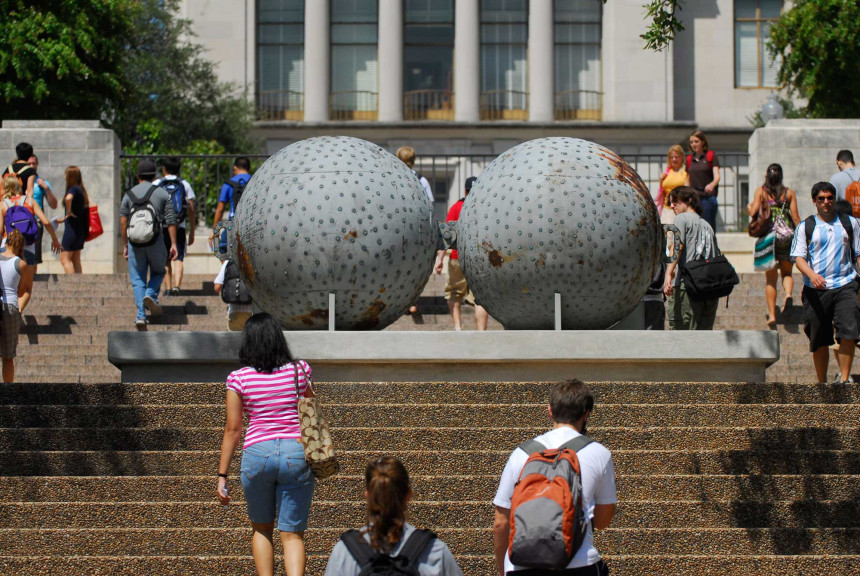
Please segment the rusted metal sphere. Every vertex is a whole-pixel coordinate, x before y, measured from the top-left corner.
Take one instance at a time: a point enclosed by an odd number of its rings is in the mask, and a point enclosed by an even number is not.
[[[592,142],[571,138],[542,138],[523,143],[502,154],[480,175],[466,199],[458,222],[457,246],[464,275],[478,302],[508,329],[548,329],[554,326],[554,293],[562,294],[562,326],[566,329],[606,329],[631,313],[645,292],[661,262],[664,241],[658,214],[647,187],[635,171],[616,153]]]
[[[440,231],[425,193],[415,174],[393,155],[368,141],[347,137],[316,137],[292,144],[270,157],[248,182],[228,232],[230,257],[235,259],[253,300],[288,329],[327,329],[330,293],[335,293],[335,317],[337,330],[360,330],[381,329],[395,321],[418,298],[432,270]]]

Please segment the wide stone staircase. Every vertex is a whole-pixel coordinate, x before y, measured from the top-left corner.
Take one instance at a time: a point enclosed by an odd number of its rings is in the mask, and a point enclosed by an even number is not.
[[[30,309],[26,310],[16,365],[18,383],[0,387],[0,574],[253,574],[249,531],[234,460],[232,488],[237,504],[222,508],[214,499],[215,475],[224,419],[224,383],[120,384],[118,371],[105,361],[108,330],[133,330],[134,309],[127,278],[119,276],[39,277]],[[860,385],[816,384],[799,319],[799,287],[794,291],[798,304],[779,320],[782,358],[768,373],[769,383],[627,383],[608,381],[592,384],[598,403],[589,425],[590,433],[612,450],[617,468],[619,509],[611,528],[597,533],[597,544],[615,574],[805,574],[860,574]],[[390,452],[403,459],[412,476],[415,496],[409,511],[412,523],[432,528],[450,545],[466,575],[493,575],[491,522],[497,479],[513,446],[547,428],[548,383],[321,383],[316,388],[324,401],[343,467],[342,474],[317,485],[307,538],[308,574],[320,574],[339,532],[363,524],[362,475],[367,461]],[[181,297],[162,298],[166,313],[147,330],[220,330],[225,326],[224,308],[206,277],[189,277]],[[749,274],[718,314],[718,328],[757,329],[764,326],[763,276]],[[404,317],[389,329],[450,329],[440,278],[431,279],[416,316]]]

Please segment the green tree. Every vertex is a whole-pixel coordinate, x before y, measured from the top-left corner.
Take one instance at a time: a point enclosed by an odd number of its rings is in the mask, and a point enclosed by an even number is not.
[[[126,82],[123,71],[125,52],[119,39],[128,37],[132,32],[136,3],[132,0],[41,0],[37,2],[18,0],[0,0],[0,100],[2,104],[2,117],[10,119],[71,118],[99,118],[112,108],[120,106],[125,95]]]
[[[857,117],[860,105],[860,4],[855,0],[795,0],[792,8],[783,14],[772,30],[768,46],[770,53],[781,60],[778,81],[788,89],[790,94],[806,98],[808,103],[804,111],[809,117],[826,118],[844,118]]]

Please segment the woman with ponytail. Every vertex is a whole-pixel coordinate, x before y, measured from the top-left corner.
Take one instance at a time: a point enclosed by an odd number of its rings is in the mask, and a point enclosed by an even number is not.
[[[756,189],[752,202],[746,207],[751,218],[758,213],[763,203],[767,203],[773,224],[772,229],[768,234],[757,240],[754,250],[754,270],[765,272],[766,283],[765,290],[767,312],[766,323],[769,328],[776,329],[776,305],[778,276],[781,272],[784,295],[783,314],[789,311],[793,303],[792,295],[794,282],[792,275],[792,262],[789,255],[794,231],[800,223],[796,196],[793,190],[783,185],[783,170],[781,165],[775,163],[768,166],[763,185]]]
[[[383,568],[396,566],[402,569],[410,565],[416,567],[420,576],[459,576],[463,574],[447,546],[431,532],[417,529],[406,521],[407,506],[413,494],[408,474],[402,462],[392,456],[384,456],[368,464],[365,474],[365,495],[367,502],[367,525],[360,529],[344,533],[334,548],[328,563],[325,576],[358,576],[366,566],[371,565],[381,572]],[[377,573],[370,569],[369,574]]]

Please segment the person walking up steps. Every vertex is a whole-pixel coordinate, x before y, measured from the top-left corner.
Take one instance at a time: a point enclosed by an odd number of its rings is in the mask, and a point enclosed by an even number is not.
[[[856,343],[860,336],[860,314],[858,310],[857,295],[860,285],[855,265],[860,266],[860,225],[853,216],[837,213],[835,205],[837,194],[836,188],[829,182],[818,182],[812,188],[811,194],[817,213],[803,221],[796,229],[790,255],[798,270],[803,274],[804,286],[802,292],[804,330],[808,338],[817,378],[820,383],[827,383],[828,360],[828,347],[834,343],[834,338],[839,341],[838,359],[839,369],[838,380],[844,383],[851,382],[851,371]]]
[[[147,309],[152,317],[160,316],[162,312],[158,299],[161,284],[166,272],[166,261],[176,257],[176,216],[168,191],[153,184],[156,168],[151,160],[145,159],[140,161],[137,171],[138,184],[126,193],[122,200],[120,208],[120,228],[124,258],[128,261],[130,278],[133,290],[137,312],[135,324],[140,327],[148,325]],[[161,237],[165,229],[170,238],[169,249]]]
[[[608,449],[587,437],[587,422],[594,407],[594,398],[587,385],[577,379],[556,383],[550,393],[548,412],[554,426],[551,430],[517,447],[510,456],[504,469],[495,498],[494,549],[498,576],[523,572],[523,576],[606,576],[609,571],[594,544],[593,531],[609,527],[615,512],[617,499],[614,462]],[[567,491],[560,490],[550,479],[556,476],[556,472],[567,477]],[[582,521],[574,521],[578,511],[583,513]],[[575,498],[577,492],[581,497],[581,504]]]
[[[81,253],[90,230],[89,204],[90,205],[88,194],[83,183],[80,169],[76,166],[70,166],[65,170],[66,192],[64,196],[65,216],[56,220],[65,223],[63,238],[63,251],[59,257],[66,274],[82,274]]]
[[[180,296],[184,267],[184,260],[187,250],[187,246],[194,244],[196,221],[194,201],[195,195],[190,183],[180,177],[181,162],[178,157],[168,157],[163,160],[162,170],[164,177],[152,183],[168,191],[176,214],[177,224],[176,235],[177,255],[174,260],[168,260],[166,267],[165,282],[165,295]],[[169,238],[168,234],[163,234],[164,241],[169,250]]]
[[[16,230],[12,230],[7,236],[5,247],[0,257],[0,283],[2,283],[2,321],[0,321],[0,356],[2,356],[2,374],[4,383],[14,383],[14,360],[16,356],[19,331],[20,327],[20,314],[18,306],[19,296],[24,293],[29,287],[26,283],[32,283],[32,276],[26,274],[28,266],[21,257],[23,252],[24,240],[22,234]]]
[[[250,175],[251,165],[249,158],[245,157],[239,157],[235,159],[233,167],[233,176],[222,185],[213,220],[213,226],[222,220],[225,208],[229,207],[228,216],[228,220],[232,220],[235,214],[236,208],[246,185],[252,176]],[[219,241],[220,248],[223,253],[226,253],[227,244],[226,237],[226,231],[224,231]],[[209,238],[210,245],[213,245],[215,239],[213,231]]]
[[[49,181],[38,175],[39,165],[38,157],[34,154],[28,159],[28,165],[37,172],[33,190],[33,199],[44,213],[46,201],[51,210],[56,210],[59,204],[57,199],[53,193],[53,189]],[[42,240],[44,233],[44,227],[41,222],[37,222],[39,229],[39,234],[35,246],[35,259],[34,274],[37,273],[37,266],[43,262],[42,257]]]

